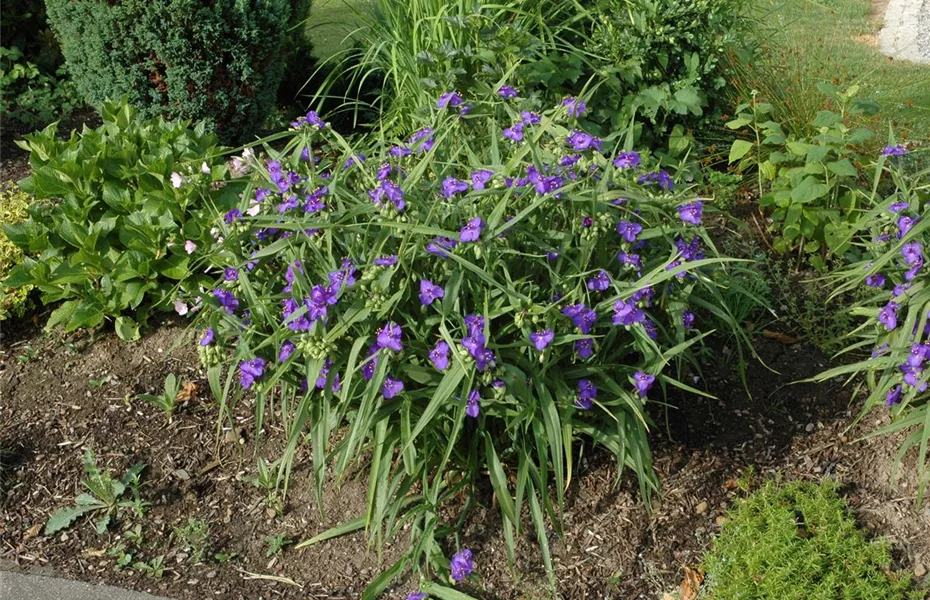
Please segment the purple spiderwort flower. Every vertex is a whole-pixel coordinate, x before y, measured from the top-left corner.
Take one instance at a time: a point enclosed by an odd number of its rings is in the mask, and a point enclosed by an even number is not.
[[[469,417],[476,418],[480,415],[480,393],[474,389],[468,393],[466,400],[466,413]]]
[[[438,299],[444,298],[444,291],[443,287],[433,284],[430,280],[424,279],[420,283],[420,289],[419,298],[423,306],[428,306]]]
[[[398,261],[397,255],[389,255],[387,256],[381,257],[374,259],[373,263],[378,266],[389,267],[396,265]]]
[[[377,342],[370,346],[368,352],[366,360],[362,365],[361,370],[365,380],[371,380],[374,374],[379,358],[379,347]]]
[[[554,261],[558,259],[559,258],[559,254],[558,252],[550,251],[551,252],[547,252],[546,256],[548,261]]]
[[[463,101],[462,96],[457,92],[453,91],[451,92],[447,92],[440,95],[437,102],[437,109],[444,109],[448,107],[455,107],[461,105]]]
[[[922,243],[917,241],[913,241],[905,244],[901,249],[901,253],[907,266],[913,266],[918,263],[923,261],[922,248]]]
[[[623,252],[619,252],[617,256],[617,260],[622,264],[631,266],[638,270],[642,269],[642,264],[640,255]]]
[[[413,152],[408,148],[403,146],[395,145],[389,150],[389,154],[395,158],[400,159],[407,156]]]
[[[469,187],[467,182],[451,177],[447,177],[442,183],[442,190],[441,194],[445,199],[450,199],[457,194],[468,191]]]
[[[568,116],[573,118],[577,118],[584,114],[587,109],[585,101],[574,97],[564,98],[561,104],[566,107]]]
[[[263,375],[265,363],[264,359],[260,358],[255,358],[249,361],[243,361],[239,363],[240,377],[240,383],[243,389],[248,389],[254,384],[255,380],[259,378]]]
[[[226,282],[237,281],[239,278],[239,271],[232,267],[226,267],[224,270],[224,281]]]
[[[894,214],[897,214],[901,212],[910,208],[910,203],[902,201],[891,204],[888,208],[888,211]]]
[[[242,219],[242,213],[239,209],[235,208],[226,213],[224,216],[224,222],[227,224],[232,224],[234,221]]]
[[[694,328],[695,316],[693,312],[686,310],[682,312],[682,322],[684,329],[688,330],[692,330]]]
[[[906,235],[911,228],[919,221],[919,217],[912,217],[905,215],[900,217],[897,221],[898,230],[897,237],[899,239]]]
[[[427,600],[427,593],[423,592],[409,592],[406,597],[406,600]]]
[[[587,309],[583,303],[568,306],[562,309],[562,314],[572,319],[574,325],[581,330],[581,333],[588,334],[595,323],[597,316],[596,310],[591,309]]]
[[[641,371],[636,371],[633,376],[635,387],[640,397],[646,397],[656,378],[655,375],[645,373]]]
[[[888,391],[886,395],[885,406],[889,407],[900,402],[902,394],[902,387],[900,384]]]
[[[449,251],[454,249],[458,245],[458,241],[445,237],[437,237],[430,241],[425,248],[427,252],[442,257],[448,256]]]
[[[471,175],[472,186],[474,190],[481,190],[485,189],[487,183],[495,173],[489,170],[476,170]]]
[[[401,393],[404,389],[404,383],[397,379],[387,376],[382,388],[382,394],[385,399],[390,399]]]
[[[364,163],[367,159],[366,155],[361,153],[357,153],[353,156],[348,158],[343,165],[344,170],[348,169],[357,164]]]
[[[637,307],[634,301],[631,299],[626,301],[618,300],[613,307],[615,312],[612,321],[614,325],[631,326],[636,323],[642,323],[646,320],[645,313]]]
[[[449,356],[450,346],[444,341],[440,340],[435,347],[430,350],[428,356],[429,359],[437,370],[442,371],[446,370],[450,363]]]
[[[550,328],[542,331],[529,334],[530,340],[533,344],[536,350],[542,352],[554,339],[554,333]]]
[[[703,210],[703,202],[699,201],[695,201],[690,203],[678,206],[677,209],[679,214],[679,218],[685,223],[695,225],[701,225]]]
[[[605,270],[600,270],[597,275],[587,281],[587,288],[592,291],[602,291],[607,290],[610,285],[611,280],[608,274]]]
[[[894,286],[892,293],[892,297],[897,297],[903,294],[912,287],[912,283],[902,283]]]
[[[574,343],[574,348],[580,358],[585,359],[590,358],[593,354],[593,339],[586,338],[584,339],[576,340]]]
[[[485,225],[484,221],[480,217],[476,217],[469,220],[467,224],[460,230],[460,242],[473,242],[478,240]]]
[[[625,241],[631,243],[635,242],[639,234],[642,232],[643,228],[641,224],[627,221],[620,221],[617,226],[617,231]]]
[[[472,553],[469,549],[465,548],[453,556],[450,562],[451,578],[457,582],[461,582],[473,572],[474,567]]]
[[[865,282],[868,286],[872,287],[881,288],[885,286],[886,280],[885,276],[881,273],[874,273],[865,277]]]
[[[897,312],[899,305],[894,302],[890,302],[884,306],[880,312],[878,319],[889,331],[894,330],[897,326]]]
[[[497,91],[500,96],[505,99],[509,99],[517,97],[519,93],[517,89],[511,86],[506,85],[502,85]]]
[[[278,357],[278,361],[282,363],[287,361],[288,359],[293,353],[295,349],[295,345],[289,341],[285,341],[280,348]]]
[[[418,151],[427,152],[431,150],[435,143],[435,139],[433,136],[433,130],[429,127],[424,127],[417,131],[408,139],[407,144],[412,145],[416,144],[422,141],[422,142],[417,149]]]
[[[582,410],[590,410],[593,399],[596,399],[597,393],[597,388],[595,384],[589,380],[583,379],[578,382],[579,393],[575,403],[576,407]]]
[[[402,351],[403,347],[401,342],[402,336],[402,330],[401,326],[393,322],[388,322],[383,328],[378,331],[376,341],[378,348],[386,348],[396,352]]]
[[[208,327],[205,331],[199,343],[199,345],[204,347],[210,345],[214,341],[215,337],[215,332],[212,327]]]
[[[581,155],[573,154],[564,156],[560,159],[559,164],[562,167],[571,167],[575,165],[582,157]]]
[[[653,172],[642,175],[638,178],[638,183],[646,185],[653,184],[657,184],[659,188],[666,191],[670,191],[674,189],[674,183],[668,173],[664,169],[657,172]]]
[[[620,152],[613,162],[614,166],[619,169],[629,169],[637,167],[641,162],[641,156],[636,151],[632,151],[628,152]]]
[[[541,119],[539,115],[535,113],[528,111],[521,111],[521,119],[524,125],[536,125],[540,123]]]
[[[503,129],[503,137],[511,140],[514,142],[518,142],[522,141],[524,136],[523,132],[524,128],[524,123],[521,121],[515,123],[509,128]]]
[[[893,146],[889,145],[884,148],[881,153],[881,156],[903,156],[908,154],[908,150],[902,145],[895,145]]]
[[[239,306],[239,302],[231,291],[218,289],[213,291],[213,295],[228,314],[232,315]]]
[[[581,131],[573,130],[569,136],[565,140],[568,145],[575,151],[582,151],[592,149],[601,150],[603,141],[591,135]]]
[[[582,220],[582,227],[586,228],[590,228],[593,224],[593,218],[590,216],[585,216]]]

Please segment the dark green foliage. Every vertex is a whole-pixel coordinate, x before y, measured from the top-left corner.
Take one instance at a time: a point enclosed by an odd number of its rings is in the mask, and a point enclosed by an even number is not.
[[[0,47],[0,111],[5,119],[17,121],[31,128],[41,126],[55,120],[67,117],[77,104],[75,88],[61,67],[52,75],[45,72],[35,64],[28,61],[18,47]]]
[[[288,40],[302,34],[291,28],[298,11],[307,11],[310,0],[218,0],[206,4],[197,0],[48,0],[48,17],[61,42],[68,67],[87,102],[95,106],[107,98],[125,97],[147,117],[159,115],[169,119],[206,120],[227,143],[246,140],[261,126],[275,102],[277,90],[288,61],[287,51],[297,44]]]
[[[914,588],[908,575],[890,572],[890,553],[886,544],[865,541],[843,499],[837,495],[837,483],[827,480],[822,484],[796,482],[780,486],[770,483],[741,502],[730,514],[711,552],[705,558],[706,579],[704,599],[710,600],[917,600],[924,595]]]
[[[3,9],[0,13],[0,39],[5,48],[18,48],[22,53],[26,61],[36,64],[39,68],[48,73],[53,73],[63,62],[58,43],[47,22],[45,0],[4,0]]]
[[[32,204],[28,222],[2,226],[7,237],[28,255],[4,283],[12,288],[30,284],[41,290],[43,303],[65,301],[51,316],[48,327],[65,323],[68,329],[97,326],[107,317],[115,317],[116,332],[126,340],[139,337],[137,322],[145,320],[150,308],[170,309],[172,301],[213,281],[194,266],[198,253],[184,248],[188,239],[202,249],[211,239],[210,228],[223,203],[235,202],[237,190],[232,185],[218,186],[227,171],[214,135],[205,132],[202,124],[190,131],[188,124],[139,119],[130,106],[105,103],[102,109],[104,124],[96,130],[87,129],[64,140],[57,139],[55,124],[26,138],[21,147],[29,150],[33,175],[21,182],[22,190],[40,200],[61,200]]]

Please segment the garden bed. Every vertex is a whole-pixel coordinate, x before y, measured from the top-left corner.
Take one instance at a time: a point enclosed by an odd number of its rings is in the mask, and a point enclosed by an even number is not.
[[[255,456],[274,457],[285,442],[283,432],[270,429],[255,448],[251,408],[243,404],[237,428],[217,431],[216,411],[183,323],[169,318],[136,344],[126,345],[110,333],[94,337],[48,338],[36,330],[4,331],[0,383],[4,390],[0,438],[13,455],[5,463],[0,557],[24,567],[44,566],[81,580],[105,582],[178,598],[355,598],[379,571],[377,556],[359,533],[267,557],[265,538],[281,534],[299,542],[365,512],[365,469],[358,479],[326,487],[323,518],[314,499],[307,457],[299,454],[283,517],[266,508],[263,492],[242,479],[255,471]],[[930,561],[930,510],[915,508],[913,470],[905,470],[896,485],[889,485],[888,474],[900,439],[893,436],[855,443],[851,440],[875,427],[875,415],[845,434],[857,407],[847,408],[849,391],[838,382],[827,385],[788,385],[827,367],[829,362],[808,346],[758,338],[758,350],[772,371],[758,364],[749,365],[750,399],[734,373],[708,371],[706,385],[719,401],[691,396],[669,415],[669,431],[655,430],[651,439],[664,492],[649,512],[639,501],[634,481],[625,479],[615,488],[612,461],[598,450],[586,454],[567,494],[564,538],[551,535],[559,593],[564,597],[653,598],[678,586],[684,568],[696,566],[722,522],[724,510],[738,493],[734,481],[753,465],[760,479],[775,476],[816,480],[828,476],[838,478],[859,521],[874,535],[891,539],[897,566],[923,576]],[[165,575],[154,580],[129,569],[119,571],[106,551],[120,543],[121,526],[100,537],[86,521],[48,538],[39,531],[50,514],[80,494],[81,458],[85,446],[92,445],[99,461],[119,473],[138,461],[146,463],[141,495],[153,505],[142,523],[141,561],[165,554]],[[460,543],[474,550],[481,587],[473,590],[480,598],[546,598],[545,576],[533,537],[519,540],[516,572],[509,570],[498,511],[487,496],[460,535]],[[138,393],[159,392],[168,372],[197,385],[197,393],[170,422],[152,405],[133,399]],[[202,564],[190,565],[174,532],[193,517],[209,524],[209,552]],[[214,553],[237,555],[223,564],[213,559]],[[390,565],[395,547],[387,546],[382,560]],[[398,592],[413,589],[413,582],[400,582]]]

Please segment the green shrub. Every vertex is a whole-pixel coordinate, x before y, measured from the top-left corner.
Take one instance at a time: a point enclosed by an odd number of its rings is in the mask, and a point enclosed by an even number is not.
[[[817,376],[817,381],[843,376],[862,375],[869,393],[862,414],[882,406],[891,412],[894,423],[876,433],[909,431],[898,455],[899,463],[908,451],[915,448],[919,481],[918,498],[923,496],[930,481],[930,399],[927,389],[930,372],[926,368],[930,353],[930,288],[924,253],[930,246],[930,168],[915,169],[911,166],[919,163],[918,154],[929,154],[926,150],[913,152],[911,156],[894,156],[906,152],[902,146],[889,146],[875,168],[880,176],[893,181],[890,193],[873,198],[874,209],[862,214],[856,223],[855,234],[865,247],[864,258],[838,273],[834,280],[837,296],[852,290],[869,290],[866,298],[849,310],[853,315],[867,319],[847,332],[847,352],[872,351],[857,362],[830,370]]]
[[[27,61],[35,64],[46,73],[53,73],[63,62],[58,43],[47,22],[45,0],[4,0],[3,10],[0,14],[0,39],[5,47],[19,49]]]
[[[759,205],[767,210],[774,236],[773,248],[780,253],[803,252],[814,267],[824,269],[828,258],[839,256],[850,249],[851,234],[861,209],[871,208],[866,202],[870,183],[860,174],[865,171],[863,163],[873,163],[874,157],[860,155],[862,145],[876,137],[870,129],[850,126],[852,117],[874,113],[879,109],[874,103],[857,97],[857,86],[841,91],[827,84],[819,84],[820,91],[828,96],[832,110],[820,110],[808,128],[810,136],[799,136],[786,132],[781,123],[771,120],[772,104],[754,101],[736,107],[737,117],[726,124],[729,129],[747,131],[749,139],[738,139],[730,146],[729,163],[738,163],[739,170],[756,169]]]
[[[0,110],[6,119],[12,119],[30,127],[43,125],[55,120],[67,117],[76,106],[74,86],[63,69],[58,69],[54,77],[46,74],[36,65],[27,61],[19,48],[0,47]]]
[[[2,299],[0,299],[0,321],[13,317],[21,317],[28,307],[28,297],[31,286],[26,285],[16,288],[7,288],[3,283],[13,268],[22,262],[24,257],[22,250],[14,244],[0,230],[0,286],[2,286]],[[27,217],[27,210],[30,204],[30,197],[17,188],[14,183],[10,182],[0,186],[0,223],[12,225],[25,221]]]
[[[844,500],[837,495],[837,483],[827,480],[821,484],[794,482],[781,485],[769,482],[731,510],[712,549],[704,558],[706,578],[701,598],[712,600],[920,600],[924,593],[914,588],[909,575],[890,572],[891,557],[887,543],[865,541]]]
[[[20,266],[14,268],[7,283],[12,286],[33,285],[41,291],[43,303],[66,301],[53,312],[48,327],[64,322],[68,329],[98,326],[107,316],[116,318],[116,332],[126,340],[138,336],[137,322],[144,322],[151,308],[168,310],[174,301],[197,292],[200,285],[212,281],[193,266],[211,239],[210,225],[223,206],[235,202],[236,187],[213,185],[225,178],[226,168],[213,134],[205,133],[203,124],[191,131],[186,123],[169,123],[161,119],[143,121],[130,106],[105,103],[102,108],[103,125],[95,130],[86,129],[64,141],[57,138],[55,124],[19,143],[29,152],[33,174],[21,182],[22,189],[39,200],[57,200],[37,203],[30,207],[28,222],[3,227],[5,234],[28,255]]]
[[[285,486],[301,441],[310,440],[318,493],[331,458],[337,478],[370,459],[368,507],[364,517],[336,531],[366,530],[376,543],[403,531],[413,544],[391,571],[372,585],[383,587],[407,566],[448,569],[439,539],[457,527],[441,518],[447,505],[466,501],[458,522],[465,519],[485,473],[499,501],[511,555],[527,509],[551,576],[548,527],[560,528],[564,495],[582,439],[601,445],[616,456],[618,471],[629,468],[638,477],[644,500],[656,489],[646,432],[651,422],[644,408],[650,386],[690,388],[680,380],[705,332],[714,327],[740,332],[720,294],[730,273],[700,224],[703,206],[689,189],[677,190],[670,174],[655,170],[656,158],[620,150],[579,131],[563,104],[539,114],[521,113],[519,102],[492,94],[479,98],[443,94],[428,124],[403,143],[380,142],[353,148],[313,113],[298,121],[289,144],[259,171],[238,208],[227,214],[211,261],[224,275],[201,314],[205,333],[200,345],[213,391],[225,408],[237,405],[245,388],[255,393],[258,429],[279,409],[286,412],[290,441],[278,472]]]
[[[88,103],[96,106],[105,99],[125,97],[147,117],[158,115],[170,119],[206,120],[227,143],[247,139],[260,127],[273,105],[287,61],[288,38],[301,34],[290,29],[294,21],[302,19],[310,4],[308,0],[218,0],[207,4],[198,0],[127,0],[108,2],[101,0],[48,0],[48,19],[60,39],[69,72]]]

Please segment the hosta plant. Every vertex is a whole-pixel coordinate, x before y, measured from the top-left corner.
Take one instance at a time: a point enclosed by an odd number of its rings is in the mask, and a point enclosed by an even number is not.
[[[861,325],[849,333],[850,343],[848,351],[871,352],[859,361],[823,373],[817,378],[823,380],[842,375],[863,375],[868,394],[862,415],[882,405],[891,413],[894,422],[875,434],[908,431],[898,456],[899,461],[913,448],[916,452],[919,486],[918,498],[922,497],[930,480],[930,394],[927,389],[930,372],[927,368],[930,355],[930,273],[925,266],[930,239],[930,169],[915,170],[907,168],[908,152],[903,146],[893,145],[886,148],[879,159],[874,189],[879,189],[880,177],[891,180],[893,192],[885,197],[874,197],[875,208],[860,217],[857,229],[868,257],[843,271],[836,293],[841,294],[856,287],[864,287],[873,291],[865,302],[853,308],[853,313],[865,317]]]
[[[291,439],[279,471],[286,487],[298,444],[309,442],[318,490],[330,464],[340,479],[364,461],[370,482],[366,515],[310,542],[362,527],[376,543],[405,530],[411,549],[369,588],[373,594],[407,566],[450,569],[438,539],[455,530],[478,500],[477,485],[486,476],[499,504],[510,552],[528,514],[551,574],[546,520],[559,529],[564,495],[580,452],[593,443],[614,454],[619,471],[632,470],[646,499],[658,488],[646,436],[651,424],[646,402],[671,387],[692,391],[681,376],[692,367],[691,350],[715,325],[737,328],[719,294],[729,266],[711,244],[702,225],[703,203],[665,172],[650,169],[654,159],[574,129],[585,105],[572,98],[541,114],[521,111],[516,91],[502,85],[498,95],[480,101],[449,92],[441,96],[429,122],[403,140],[383,140],[365,148],[352,147],[313,112],[295,122],[287,147],[275,153],[247,188],[240,206],[226,214],[212,262],[223,275],[201,314],[203,332],[199,343],[214,391],[226,409],[253,393],[259,431],[275,412],[284,416]],[[461,548],[450,564],[453,581],[463,580],[480,558]],[[440,517],[441,507],[461,511],[451,522]]]
[[[198,294],[201,284],[210,285],[213,279],[193,267],[212,239],[210,228],[217,215],[237,200],[234,185],[219,185],[228,170],[214,135],[205,132],[202,125],[190,130],[187,123],[170,123],[161,119],[141,120],[128,104],[107,103],[102,107],[103,125],[94,130],[87,129],[64,140],[58,138],[55,124],[19,143],[30,152],[32,175],[20,183],[22,190],[43,201],[31,205],[27,222],[2,226],[7,237],[27,254],[21,265],[14,268],[4,285],[11,287],[31,285],[40,290],[43,303],[62,302],[51,316],[48,327],[63,323],[68,330],[99,325],[106,319],[115,319],[116,331],[124,339],[136,338],[151,309],[170,310],[179,296]],[[179,312],[187,312],[183,304],[178,304]]]

